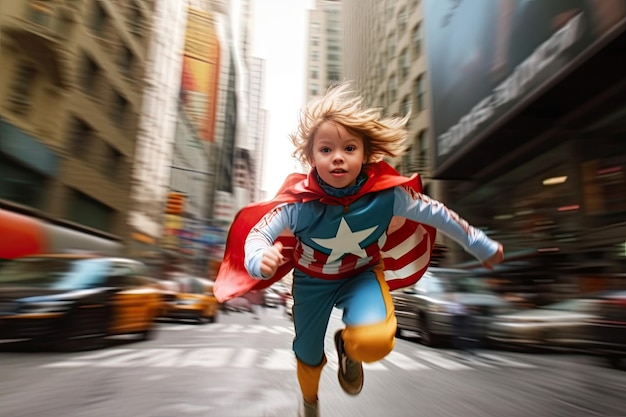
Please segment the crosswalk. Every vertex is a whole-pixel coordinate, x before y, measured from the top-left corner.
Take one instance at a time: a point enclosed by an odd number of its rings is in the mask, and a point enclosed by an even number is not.
[[[217,323],[204,326],[190,325],[183,324],[177,325],[161,326],[158,331],[187,331],[192,327],[195,333],[208,333],[213,334],[222,333],[236,333],[257,334],[261,333],[276,334],[294,334],[293,326],[270,325],[256,324],[250,324],[246,325],[240,324],[225,324]]]
[[[293,371],[297,367],[292,349],[281,348],[230,347],[203,343],[168,345],[155,348],[113,348],[82,354],[40,365],[45,368],[73,368],[84,367],[107,368],[142,367],[165,368],[183,368],[187,367],[210,368],[229,368],[238,369],[256,368],[272,371]],[[379,372],[403,370],[408,371],[426,372],[430,370],[465,371],[476,369],[501,368],[536,368],[534,364],[501,354],[481,352],[479,358],[461,356],[454,352],[423,348],[401,353],[396,349],[380,361],[364,365],[364,370]],[[225,325],[216,324],[208,326],[195,326],[194,332],[210,332],[214,334],[226,334],[230,333],[247,334],[260,333],[293,334],[292,327],[255,324],[245,325]],[[327,349],[328,367],[335,371],[337,367],[336,351]],[[162,326],[161,330],[175,332],[190,329],[189,325]]]

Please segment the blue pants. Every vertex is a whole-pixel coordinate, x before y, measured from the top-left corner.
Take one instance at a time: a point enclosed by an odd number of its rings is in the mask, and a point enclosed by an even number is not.
[[[293,343],[293,350],[298,360],[310,366],[318,366],[324,359],[324,340],[328,323],[333,307],[343,309],[343,321],[347,327],[343,335],[347,354],[354,359],[368,362],[381,359],[392,350],[395,339],[396,321],[389,289],[382,272],[382,266],[378,266],[349,278],[337,280],[327,280],[311,277],[298,270],[294,270],[293,293],[294,300],[293,313],[295,328],[295,337]]]

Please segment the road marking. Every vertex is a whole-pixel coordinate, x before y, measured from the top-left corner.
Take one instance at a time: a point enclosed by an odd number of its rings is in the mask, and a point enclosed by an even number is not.
[[[437,366],[444,369],[453,370],[460,370],[471,369],[470,367],[445,357],[442,354],[430,351],[422,350],[415,353],[415,354],[420,360],[424,360]]]
[[[249,328],[242,330],[242,333],[250,333],[254,334],[261,333],[267,333],[278,334],[279,332],[275,329],[269,326],[261,325],[250,325]]]
[[[172,330],[176,331],[179,330],[184,330],[192,328],[192,326],[191,325],[187,325],[181,324],[182,325],[170,326],[164,326],[159,329]],[[195,327],[198,325],[194,324],[193,327]]]
[[[296,368],[296,362],[295,357],[292,350],[288,349],[273,349],[271,353],[268,357],[265,362],[259,366],[266,369],[277,370],[292,370]]]
[[[186,356],[183,362],[180,366],[213,368],[216,367],[227,367],[235,353],[235,350],[231,348],[221,347],[215,348],[203,348],[189,351]]]
[[[486,353],[480,353],[481,356],[492,361],[500,363],[507,366],[523,368],[536,368],[536,366],[529,363],[524,363],[520,362],[510,359],[502,357],[498,355]]]
[[[72,368],[88,366],[100,368],[127,368],[144,367],[164,368],[187,367],[212,368],[261,368],[269,370],[294,370],[297,364],[292,349],[266,349],[223,347],[205,347],[201,348],[177,347],[175,348],[128,349],[109,349],[93,353],[85,354],[70,359],[39,365],[43,368]],[[493,354],[480,352],[480,356],[488,362],[457,357],[447,357],[445,353],[422,350],[418,350],[411,356],[393,351],[381,361],[363,364],[364,369],[371,371],[386,371],[398,368],[409,371],[418,370],[434,370],[440,368],[453,371],[480,368],[537,368],[533,365]],[[330,350],[327,354],[327,365],[333,372],[337,370],[337,354]]]
[[[407,356],[398,352],[393,351],[382,360],[385,362],[389,362],[398,367],[405,370],[420,370],[429,369],[426,365],[419,363]]]
[[[238,324],[233,324],[222,331],[225,333],[238,333],[242,332],[245,327],[245,326]]]
[[[295,333],[295,332],[292,327],[280,326],[275,325],[275,326],[272,327],[277,330],[279,332],[286,333],[294,335]]]
[[[255,362],[258,352],[258,350],[250,348],[244,348],[239,350],[235,358],[231,361],[230,366],[238,368],[249,368],[253,366]]]
[[[210,325],[205,325],[200,328],[201,331],[204,332],[213,332],[222,330],[222,328],[229,327],[224,324],[208,324]]]

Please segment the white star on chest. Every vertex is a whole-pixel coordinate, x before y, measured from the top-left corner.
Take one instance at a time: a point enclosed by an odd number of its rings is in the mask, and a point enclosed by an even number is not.
[[[359,245],[376,230],[377,226],[354,232],[352,230],[343,217],[342,218],[335,237],[329,238],[312,238],[311,240],[324,248],[331,249],[331,253],[327,261],[328,263],[335,261],[345,254],[351,253],[360,257],[366,257],[367,255],[366,251]]]

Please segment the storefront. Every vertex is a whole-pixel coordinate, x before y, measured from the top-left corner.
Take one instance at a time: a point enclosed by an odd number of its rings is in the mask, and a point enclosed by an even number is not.
[[[445,200],[473,223],[504,243],[508,254],[524,253],[525,266],[543,276],[573,277],[580,283],[594,277],[614,277],[624,270],[626,261],[626,0],[593,1],[559,0],[536,2],[500,0],[488,10],[479,11],[463,1],[455,8],[444,2],[430,0],[425,3],[426,37],[433,112],[433,149],[436,177],[445,183]],[[624,286],[624,282],[606,278],[599,287]]]

